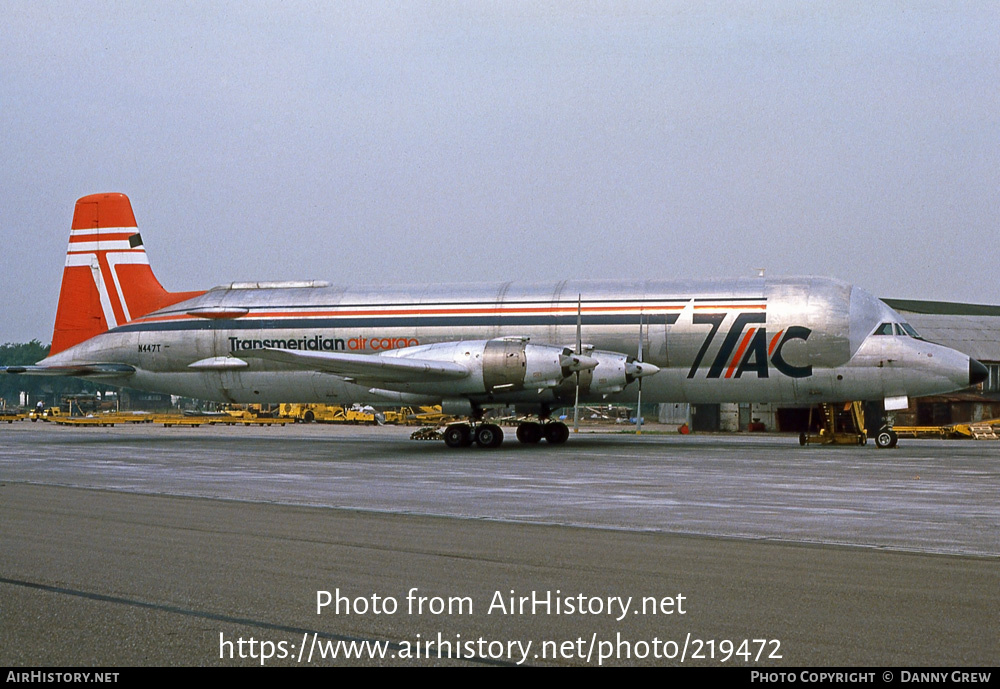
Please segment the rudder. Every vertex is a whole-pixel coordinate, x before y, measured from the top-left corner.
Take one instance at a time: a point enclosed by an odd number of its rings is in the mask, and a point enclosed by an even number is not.
[[[117,326],[161,308],[197,296],[203,292],[167,292],[152,273],[128,197],[120,192],[84,196],[77,201],[73,219],[53,335],[50,356]]]

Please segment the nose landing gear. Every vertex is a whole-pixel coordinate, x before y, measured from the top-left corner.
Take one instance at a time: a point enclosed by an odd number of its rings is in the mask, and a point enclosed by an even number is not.
[[[879,431],[876,436],[876,446],[880,449],[895,448],[898,441],[898,434],[888,425],[884,425]]]

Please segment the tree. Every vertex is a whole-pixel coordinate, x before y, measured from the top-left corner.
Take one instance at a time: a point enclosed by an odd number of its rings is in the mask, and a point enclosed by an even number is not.
[[[23,365],[34,364],[47,356],[50,346],[44,346],[37,340],[32,340],[27,343],[6,343],[0,346],[0,366]],[[21,391],[27,392],[33,399],[41,397],[44,393],[43,386],[45,380],[40,377],[13,375],[5,375],[0,378],[0,395],[7,404],[13,406],[19,403]]]
[[[0,375],[0,396],[8,406],[15,406],[19,404],[22,391],[26,392],[31,400],[45,399],[50,404],[57,404],[63,395],[85,393],[93,393],[99,390],[109,390],[108,386],[98,386],[93,383],[69,377],[34,376],[28,375]],[[42,345],[37,339],[26,343],[6,343],[0,346],[0,366],[30,365],[39,362],[48,355],[50,345]]]

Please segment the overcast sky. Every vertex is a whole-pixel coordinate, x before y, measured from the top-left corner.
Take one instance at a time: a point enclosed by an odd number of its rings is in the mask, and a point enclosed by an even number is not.
[[[0,152],[5,169],[0,195],[2,251],[0,341],[50,340],[73,205],[79,196],[112,190],[129,194],[155,272],[168,290],[198,289],[236,280],[317,279],[364,285],[440,281],[545,281],[569,278],[696,278],[716,276],[817,274],[846,279],[885,297],[1000,303],[997,279],[1000,197],[1000,3],[992,2],[444,2],[8,2],[0,26]]]

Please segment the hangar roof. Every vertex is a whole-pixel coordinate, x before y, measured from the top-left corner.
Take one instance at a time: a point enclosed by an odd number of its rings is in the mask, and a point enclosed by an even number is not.
[[[882,299],[890,307],[900,312],[934,315],[994,316],[1000,318],[1000,306],[922,300]]]
[[[910,324],[926,339],[957,349],[983,362],[1000,362],[1000,306],[912,300],[884,299],[885,303],[906,317]]]

